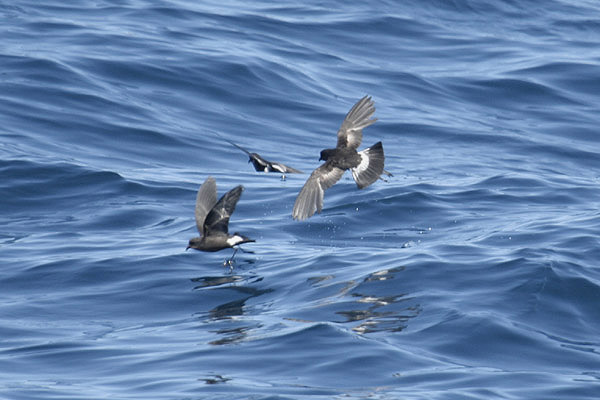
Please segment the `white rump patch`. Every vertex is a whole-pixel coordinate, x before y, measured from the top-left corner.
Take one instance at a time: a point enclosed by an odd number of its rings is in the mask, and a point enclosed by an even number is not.
[[[368,169],[369,165],[369,158],[367,153],[366,153],[368,149],[357,153],[361,156],[361,161],[359,165],[351,170],[352,172],[353,178],[357,181],[359,180],[359,176]]]
[[[244,240],[241,236],[237,235],[233,235],[233,236],[228,238],[227,240],[227,244],[230,246],[234,246],[240,243]]]

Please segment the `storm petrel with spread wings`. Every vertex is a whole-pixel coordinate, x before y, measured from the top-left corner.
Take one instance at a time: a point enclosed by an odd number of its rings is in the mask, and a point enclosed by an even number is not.
[[[228,229],[229,219],[234,210],[244,188],[240,185],[234,188],[225,194],[217,201],[217,191],[216,182],[213,177],[208,177],[199,189],[196,200],[195,213],[196,226],[201,236],[190,239],[186,250],[190,248],[202,251],[215,252],[227,248],[231,248],[241,244],[255,241],[237,233],[229,236]],[[238,248],[234,247],[234,252],[230,259],[225,263],[231,265],[234,256]]]
[[[256,171],[261,171],[266,173],[271,172],[278,172],[282,174],[282,179],[285,179],[285,173],[302,173],[302,171],[296,169],[277,162],[272,162],[265,159],[258,154],[253,152],[250,152],[244,148],[229,140],[225,139],[231,144],[242,151],[246,153],[249,157],[249,163],[252,163]]]
[[[372,146],[361,151],[356,151],[362,140],[362,129],[376,122],[376,118],[370,119],[376,110],[370,96],[365,96],[356,103],[347,114],[337,134],[337,148],[321,150],[320,159],[326,162],[312,172],[296,199],[292,214],[294,220],[303,220],[312,216],[315,212],[320,213],[323,206],[324,191],[334,185],[342,176],[346,170],[350,169],[358,188],[362,189],[370,185],[380,178],[381,174],[392,175],[384,169],[384,153],[382,143],[378,142]]]

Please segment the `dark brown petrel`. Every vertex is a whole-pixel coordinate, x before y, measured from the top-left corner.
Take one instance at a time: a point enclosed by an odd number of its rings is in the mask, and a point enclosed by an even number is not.
[[[380,178],[381,174],[392,175],[384,169],[384,153],[382,143],[378,142],[372,146],[361,151],[356,151],[362,140],[362,129],[376,122],[376,118],[370,119],[376,110],[370,96],[365,96],[356,103],[347,114],[337,134],[337,148],[321,150],[320,159],[326,162],[312,172],[296,199],[292,214],[294,220],[303,220],[312,216],[315,212],[320,213],[323,206],[324,191],[334,185],[342,176],[346,170],[350,169],[353,177],[359,189],[365,188]]]
[[[213,177],[208,177],[198,191],[195,209],[195,218],[197,228],[201,236],[190,239],[186,250],[190,248],[202,251],[215,252],[227,248],[232,248],[241,244],[255,241],[237,233],[237,232],[232,235],[228,235],[228,227],[229,219],[234,210],[244,188],[240,185],[234,188],[225,194],[217,201],[217,191],[216,182]],[[235,247],[233,256],[225,263],[231,265],[234,256],[238,248]]]
[[[285,179],[285,173],[302,173],[302,171],[293,168],[285,165],[281,163],[269,161],[260,156],[259,154],[251,152],[231,141],[225,139],[231,144],[242,151],[246,153],[249,157],[249,163],[252,163],[256,171],[268,173],[269,172],[278,172],[282,174],[282,178]]]

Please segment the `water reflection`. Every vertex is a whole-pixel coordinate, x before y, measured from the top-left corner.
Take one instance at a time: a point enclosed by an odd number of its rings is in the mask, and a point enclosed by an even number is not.
[[[382,332],[399,332],[405,329],[411,319],[419,315],[422,310],[416,297],[401,291],[403,267],[384,269],[371,273],[356,280],[341,280],[334,275],[325,275],[308,278],[311,288],[310,297],[322,299],[295,310],[283,313],[286,320],[313,323],[317,321],[326,321],[346,326],[353,331],[361,335]],[[200,293],[210,292],[209,299],[219,304],[208,310],[194,314],[198,321],[214,336],[208,344],[215,345],[225,345],[247,340],[251,335],[255,336],[262,330],[266,329],[263,310],[268,300],[253,300],[249,306],[249,300],[271,293],[273,289],[265,288],[263,277],[253,274],[234,274],[219,276],[205,276],[191,279],[197,285],[193,288]],[[280,298],[282,308],[286,302]]]
[[[331,322],[354,324],[352,330],[360,334],[365,334],[384,331],[391,332],[399,332],[406,328],[408,321],[421,313],[421,306],[417,303],[415,298],[406,293],[398,293],[398,288],[403,286],[399,285],[397,274],[404,271],[404,267],[389,269],[384,269],[370,274],[359,282],[353,281],[344,283],[337,282],[341,287],[338,291],[338,296],[333,303],[329,301],[320,307],[330,307],[335,309],[335,314],[343,317],[343,321],[337,320]],[[311,283],[318,285],[328,281],[336,281],[330,275],[322,278],[316,277],[309,279]],[[344,310],[340,310],[341,307],[351,308]]]
[[[240,282],[247,282],[252,283],[261,281],[263,278],[256,275],[243,276],[241,275],[235,275],[231,275],[207,276],[192,278],[191,281],[195,283],[200,283],[193,288],[196,290],[211,287],[221,286],[230,284],[234,284]]]
[[[216,375],[209,376],[205,378],[200,378],[199,380],[204,382],[206,384],[218,384],[225,383],[231,380],[231,378],[228,378],[218,374],[214,374]]]
[[[209,345],[225,345],[237,343],[247,338],[250,332],[261,329],[263,324],[257,323],[253,325],[248,324],[248,325],[225,329],[218,329],[213,332],[220,336],[218,339],[208,342]]]
[[[411,319],[415,317],[421,312],[421,308],[418,304],[406,307],[399,311],[377,311],[377,307],[382,307],[385,303],[385,301],[376,300],[372,306],[365,310],[344,312],[346,311],[337,312],[337,314],[345,316],[348,322],[353,322],[360,321],[362,322],[351,329],[358,333],[362,334],[385,331],[390,332],[398,332],[404,330],[407,326],[407,322]],[[396,300],[397,305],[403,302],[414,300],[411,298],[405,298],[401,300]]]
[[[200,290],[223,291],[223,298],[230,300],[213,308],[207,312],[200,312],[195,314],[199,321],[210,326],[210,331],[218,336],[217,340],[212,340],[207,344],[216,345],[224,345],[238,342],[243,340],[253,331],[258,330],[262,327],[261,323],[252,320],[247,317],[247,307],[246,302],[250,299],[271,292],[273,289],[263,289],[247,286],[264,280],[256,275],[243,276],[239,275],[227,275],[225,276],[207,276],[190,279],[195,283],[199,283],[193,290]],[[230,299],[237,296],[241,296],[234,300]]]
[[[397,281],[396,274],[404,271],[404,267],[386,269],[369,274],[363,281],[350,291],[350,296],[354,297],[357,309],[346,311],[338,311],[336,314],[346,317],[346,322],[361,322],[352,328],[355,332],[362,334],[385,331],[390,332],[398,332],[405,329],[409,320],[420,314],[421,308],[414,298],[405,293],[385,295],[380,295],[391,288],[395,291]]]

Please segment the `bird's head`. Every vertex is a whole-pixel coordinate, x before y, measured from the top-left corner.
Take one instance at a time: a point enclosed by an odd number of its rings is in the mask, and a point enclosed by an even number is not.
[[[199,246],[201,239],[200,237],[196,237],[189,240],[188,245],[186,248],[186,252],[189,248],[198,249],[199,247]]]
[[[325,149],[320,152],[320,156],[319,161],[327,161],[331,155],[332,155],[335,150],[336,149]]]

